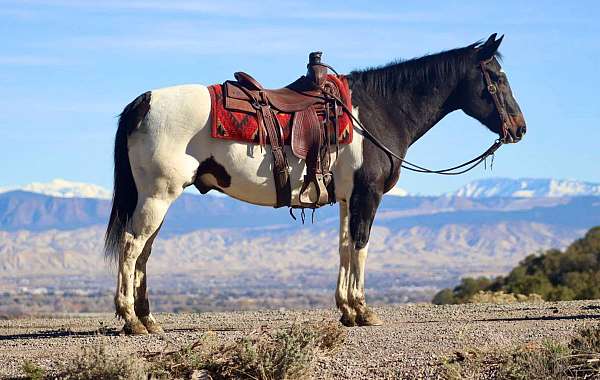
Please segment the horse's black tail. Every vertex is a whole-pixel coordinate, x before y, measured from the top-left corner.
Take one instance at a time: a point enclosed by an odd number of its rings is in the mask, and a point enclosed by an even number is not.
[[[117,260],[122,250],[124,234],[128,223],[136,207],[138,195],[130,164],[128,152],[128,137],[139,125],[150,109],[151,92],[146,92],[127,105],[119,117],[119,121],[115,139],[114,154],[114,183],[112,203],[112,207],[106,232],[104,248],[106,257],[113,260]]]

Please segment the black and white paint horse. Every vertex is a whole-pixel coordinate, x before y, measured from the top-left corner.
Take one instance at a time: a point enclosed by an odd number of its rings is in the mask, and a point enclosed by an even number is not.
[[[170,206],[187,186],[194,185],[203,193],[213,189],[240,200],[258,205],[274,206],[277,201],[271,167],[272,153],[254,144],[217,140],[210,137],[211,100],[207,88],[202,85],[183,85],[155,90],[141,95],[126,107],[121,115],[116,135],[113,206],[106,235],[106,255],[118,261],[118,276],[115,302],[117,315],[124,319],[126,333],[140,334],[162,332],[161,328],[150,312],[147,290],[146,264],[155,238]],[[486,61],[485,69],[497,86],[504,106],[512,121],[509,131],[512,141],[518,141],[525,132],[524,119],[499,63],[497,50],[502,39],[492,35],[486,42],[371,69],[352,72],[347,76],[350,87],[354,114],[373,135],[399,156],[404,157],[408,148],[446,115],[459,109],[499,134],[503,125],[497,108],[488,91],[480,63]],[[335,195],[340,207],[339,253],[340,257],[339,275],[335,297],[337,306],[342,314],[341,322],[347,326],[379,325],[382,321],[365,303],[364,279],[370,230],[382,195],[394,187],[400,175],[400,161],[386,153],[357,130],[351,144],[340,147],[339,156],[332,155],[331,168],[335,182]],[[305,169],[304,163],[288,151],[287,156],[291,167],[292,203],[296,205]]]

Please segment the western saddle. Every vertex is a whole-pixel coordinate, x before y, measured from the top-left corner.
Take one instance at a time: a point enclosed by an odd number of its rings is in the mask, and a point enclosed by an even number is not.
[[[279,89],[264,89],[262,85],[248,74],[239,71],[234,74],[236,81],[228,81],[224,83],[224,105],[226,109],[245,112],[256,116],[258,123],[258,137],[261,147],[270,142],[273,159],[273,172],[277,196],[276,207],[291,206],[291,191],[289,166],[283,148],[285,144],[283,130],[274,114],[281,113],[292,114],[290,146],[294,155],[306,161],[307,168],[299,196],[300,208],[317,208],[325,204],[335,202],[333,178],[330,169],[331,142],[338,146],[338,119],[344,111],[339,103],[340,91],[336,85],[328,79],[328,66],[321,62],[321,52],[313,52],[309,54],[308,73],[286,87]],[[311,197],[311,184],[315,190]]]

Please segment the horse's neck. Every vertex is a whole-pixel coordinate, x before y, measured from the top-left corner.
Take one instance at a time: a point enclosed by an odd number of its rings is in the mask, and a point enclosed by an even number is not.
[[[407,148],[415,142],[449,113],[459,108],[456,104],[454,93],[458,85],[450,80],[441,85],[429,87],[420,83],[411,83],[395,91],[393,95],[385,98],[378,94],[372,93],[359,82],[353,83],[352,94],[353,104],[358,107],[362,122],[379,137],[389,144],[391,149],[401,154],[405,154]],[[364,115],[361,111],[362,106],[368,109],[368,115]]]
[[[407,86],[407,88],[399,91],[397,95],[396,103],[401,110],[396,116],[395,124],[401,129],[405,129],[406,133],[409,137],[408,144],[411,145],[430,130],[434,126],[448,114],[458,108],[455,101],[455,90],[458,83],[451,83],[447,82],[440,86],[428,88],[424,94],[419,85]]]

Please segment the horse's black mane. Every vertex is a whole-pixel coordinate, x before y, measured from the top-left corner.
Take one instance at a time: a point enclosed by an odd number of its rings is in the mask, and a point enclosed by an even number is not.
[[[425,56],[408,60],[397,60],[382,66],[374,67],[353,71],[349,74],[353,81],[360,82],[370,91],[386,96],[391,95],[399,88],[404,88],[412,84],[421,84],[425,83],[434,86],[460,78],[473,65],[472,55],[475,48],[479,46],[482,42],[477,42],[468,46]],[[496,52],[496,58],[501,59],[500,53]]]

